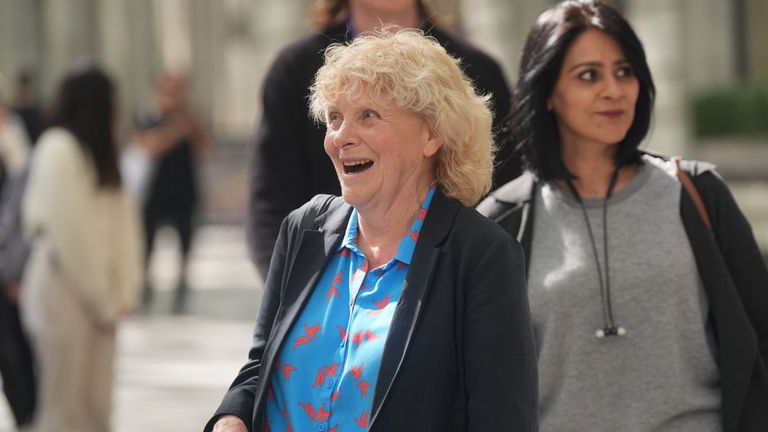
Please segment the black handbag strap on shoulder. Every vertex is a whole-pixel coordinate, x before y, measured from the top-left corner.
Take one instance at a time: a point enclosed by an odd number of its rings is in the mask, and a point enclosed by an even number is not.
[[[328,194],[318,194],[311,199],[301,218],[292,248],[291,254],[290,267],[292,268],[298,252],[298,247],[305,231],[314,230],[317,228],[315,220],[327,211],[331,203],[336,197]]]
[[[306,230],[311,230],[316,228],[315,219],[326,212],[328,209],[335,196],[327,194],[318,194],[311,199],[309,204],[301,219],[299,227],[299,232],[302,233]]]

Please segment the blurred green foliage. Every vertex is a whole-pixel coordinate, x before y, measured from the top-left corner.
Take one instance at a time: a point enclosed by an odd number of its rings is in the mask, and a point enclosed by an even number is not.
[[[731,87],[707,90],[694,95],[692,102],[693,125],[694,133],[700,137],[710,137],[733,136],[745,137],[768,136],[768,84],[739,84]]]

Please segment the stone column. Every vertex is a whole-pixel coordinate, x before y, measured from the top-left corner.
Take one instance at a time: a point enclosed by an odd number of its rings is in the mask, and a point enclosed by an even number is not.
[[[208,0],[191,0],[189,14],[189,35],[191,43],[191,68],[189,77],[191,86],[190,91],[190,100],[196,111],[210,124],[213,111],[213,101],[218,83],[220,79],[217,75],[221,61],[220,54],[222,50],[220,34],[221,30],[218,11],[221,7],[221,2],[212,2]]]
[[[734,48],[735,38],[732,0],[684,0],[682,33],[683,31],[683,61],[685,69],[686,87],[694,92],[701,88],[708,88],[730,84],[736,77],[735,63],[736,55]]]
[[[216,124],[236,138],[247,140],[251,137],[260,113],[261,86],[266,72],[280,49],[307,33],[308,30],[304,24],[304,12],[305,2],[296,0],[284,1],[261,0],[255,1],[231,0],[223,3],[219,9],[220,15],[217,22],[221,27],[221,51],[218,55],[218,59],[214,99],[214,120]]]
[[[684,2],[661,0],[633,0],[627,2],[626,16],[632,24],[644,45],[647,57],[655,82],[657,93],[656,103],[649,134],[642,147],[667,154],[686,154],[690,137],[690,128],[686,110],[687,98],[685,35]]]
[[[45,60],[41,66],[42,91],[44,95],[51,95],[55,90],[69,67],[78,59],[94,59],[96,54],[97,29],[95,11],[95,0],[41,0],[42,18],[42,56]]]
[[[526,35],[538,15],[546,9],[550,3],[546,0],[464,0],[461,5],[462,21],[468,39],[492,56],[501,64],[509,81],[509,85],[513,88],[518,68],[519,61]]]
[[[151,79],[157,64],[157,45],[152,23],[153,13],[151,0],[100,0],[98,11],[98,58],[102,65],[114,80],[118,91],[118,130],[124,138],[133,127],[133,117],[138,108],[147,102],[151,97]]]
[[[749,78],[756,80],[768,81],[768,48],[765,47],[768,40],[768,27],[765,22],[768,22],[768,3],[764,0],[748,0],[747,5],[748,46],[747,49]]]
[[[7,103],[13,98],[15,78],[22,67],[36,74],[40,72],[41,60],[40,49],[41,45],[40,34],[40,0],[0,0],[0,72],[5,76],[7,87],[4,91],[8,92],[2,96]]]

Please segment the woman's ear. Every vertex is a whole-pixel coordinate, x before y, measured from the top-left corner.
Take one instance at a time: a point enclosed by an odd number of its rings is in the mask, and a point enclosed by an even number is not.
[[[429,136],[427,141],[425,144],[423,153],[426,158],[428,158],[436,154],[439,149],[443,143],[443,138],[434,127],[429,127]]]

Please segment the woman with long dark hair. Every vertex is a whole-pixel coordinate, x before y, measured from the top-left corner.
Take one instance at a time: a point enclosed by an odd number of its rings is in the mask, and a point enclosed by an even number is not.
[[[110,429],[116,326],[121,314],[134,307],[142,279],[142,255],[140,227],[135,207],[122,189],[113,128],[115,103],[113,83],[99,68],[81,65],[70,72],[61,85],[52,118],[53,127],[42,135],[33,154],[27,188],[22,208],[24,228],[32,243],[32,252],[24,274],[21,304],[25,324],[34,342],[40,366],[40,401],[37,423],[38,431],[105,431]]]
[[[749,225],[722,180],[708,163],[676,160],[650,154],[637,149],[649,128],[655,89],[642,44],[626,20],[613,9],[597,1],[565,1],[542,13],[527,36],[511,113],[511,141],[523,149],[527,172],[520,178],[502,187],[478,207],[521,241],[528,257],[528,289],[537,344],[540,392],[540,427],[542,431],[768,431],[768,275]]]

